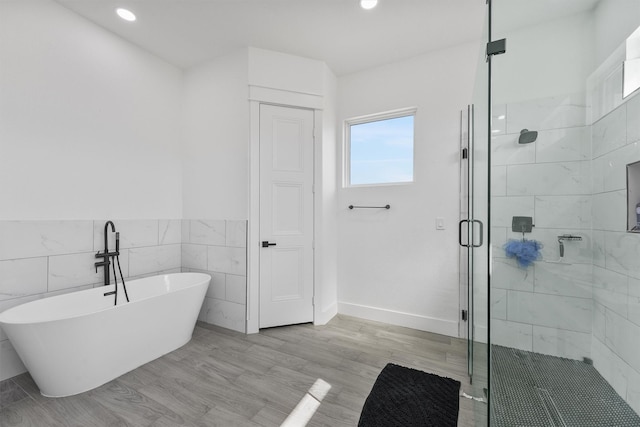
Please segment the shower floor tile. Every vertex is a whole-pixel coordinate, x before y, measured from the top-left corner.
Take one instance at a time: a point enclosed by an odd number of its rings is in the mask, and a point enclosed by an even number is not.
[[[603,378],[593,366],[579,361],[550,356],[493,345],[492,350],[491,403],[492,414],[491,425],[497,427],[515,427],[519,426],[536,427],[636,427],[640,426],[640,418]]]

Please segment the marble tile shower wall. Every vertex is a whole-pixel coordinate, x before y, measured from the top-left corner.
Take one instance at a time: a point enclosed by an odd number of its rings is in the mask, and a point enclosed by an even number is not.
[[[584,94],[572,94],[494,107],[492,147],[492,228],[493,252],[491,336],[493,343],[546,354],[577,359],[591,356],[592,304],[591,155],[590,127],[585,123],[586,107]],[[507,258],[502,247],[508,239],[521,239],[523,234],[511,232],[512,216],[531,216],[535,225],[532,233],[526,235],[526,239],[535,239],[543,244],[542,254],[543,259],[526,268],[519,268],[515,260]],[[517,144],[521,129],[538,130],[537,141],[525,145]],[[560,258],[558,236],[564,234],[581,235],[582,241],[565,242],[565,255]]]
[[[640,96],[636,95],[594,123],[592,128],[593,144],[593,308],[592,316],[593,334],[591,351],[594,365],[603,376],[630,405],[636,412],[640,412],[640,234],[626,232],[627,227],[626,182],[626,164],[640,161]],[[634,205],[640,201],[630,201]]]
[[[492,339],[494,343],[574,359],[590,356],[598,370],[635,411],[640,412],[640,276],[640,234],[626,232],[626,165],[640,160],[640,96],[636,96],[590,125],[585,122],[585,108],[581,95],[569,95],[495,107],[494,118],[496,135],[492,142],[492,229],[494,265],[492,279]],[[518,268],[514,261],[505,257],[502,246],[508,239],[522,237],[511,231],[511,218],[515,215],[533,216],[536,228],[525,237],[543,242],[543,259],[527,269]],[[540,131],[537,141],[527,145],[517,145],[517,137],[522,128]],[[566,233],[582,236],[582,242],[565,242],[565,256],[560,258],[557,236]]]
[[[199,317],[202,321],[242,332],[246,332],[246,281],[247,261],[246,248],[247,220],[182,220],[182,265],[183,271],[197,271],[209,273],[213,277]]]

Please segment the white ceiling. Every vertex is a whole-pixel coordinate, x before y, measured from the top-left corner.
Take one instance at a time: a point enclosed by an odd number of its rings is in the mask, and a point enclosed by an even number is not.
[[[481,37],[486,6],[484,0],[379,0],[379,5],[371,11],[360,9],[358,0],[55,0],[60,4],[181,68],[189,68],[242,47],[253,46],[325,61],[338,76],[379,65],[413,57],[429,51],[477,40]],[[539,20],[550,19],[550,15],[575,13],[592,7],[597,0],[536,0],[536,16],[528,15],[523,18]],[[132,23],[121,20],[114,12],[116,7],[125,7],[136,13],[138,20]],[[500,0],[522,4],[524,0]],[[532,0],[526,0],[529,6]]]

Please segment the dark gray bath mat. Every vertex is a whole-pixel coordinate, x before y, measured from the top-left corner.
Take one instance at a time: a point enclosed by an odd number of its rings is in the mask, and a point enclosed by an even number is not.
[[[456,427],[458,418],[460,382],[452,379],[393,364],[387,364],[378,377],[364,405],[359,422],[358,427],[395,427],[399,426],[408,427]]]

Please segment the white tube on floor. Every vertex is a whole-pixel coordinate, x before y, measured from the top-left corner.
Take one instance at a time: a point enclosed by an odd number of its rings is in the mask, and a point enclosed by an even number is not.
[[[331,388],[331,385],[322,379],[317,379],[315,382],[293,410],[281,425],[281,427],[304,427],[312,417]]]

